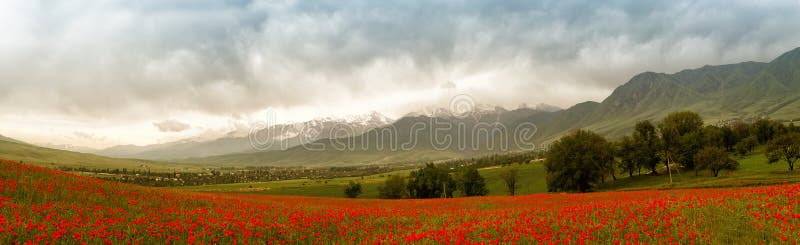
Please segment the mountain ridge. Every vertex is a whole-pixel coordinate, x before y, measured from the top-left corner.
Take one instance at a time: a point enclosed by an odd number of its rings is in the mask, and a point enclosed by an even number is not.
[[[424,125],[430,128],[437,124],[476,126],[498,123],[510,128],[529,123],[536,125],[533,141],[538,146],[545,146],[562,135],[579,128],[592,130],[613,139],[631,132],[636,120],[650,120],[656,122],[671,111],[688,110],[697,112],[709,123],[726,120],[767,117],[783,120],[800,120],[800,47],[781,55],[769,62],[745,62],[688,69],[673,73],[641,72],[616,88],[600,102],[590,101],[582,102],[565,109],[525,105],[513,110],[478,104],[472,114],[453,116],[453,112],[442,108],[433,110],[428,114],[410,114],[383,126],[368,127],[338,135],[335,128],[321,121],[301,123],[274,128],[273,132],[265,131],[281,140],[277,145],[289,148],[269,148],[258,151],[252,149],[249,139],[241,137],[222,137],[202,148],[205,155],[190,157],[170,157],[189,164],[216,165],[232,164],[258,166],[333,166],[414,162],[461,158],[522,149],[513,147],[504,150],[488,149],[491,143],[508,143],[508,135],[488,135],[483,138],[476,133],[465,133],[452,139],[463,141],[463,145],[478,145],[475,149],[465,150],[457,146],[439,147],[430,140],[439,137],[431,132],[421,132],[420,137],[429,139],[418,144],[416,148],[405,151],[385,151],[380,146],[392,143],[378,136],[392,129],[397,130],[392,137],[408,141],[414,125]],[[325,150],[319,151],[304,150],[312,145],[339,146],[350,142],[362,144],[361,148],[348,151]],[[295,126],[319,129],[318,135],[330,135],[305,141],[296,137],[302,135]],[[185,145],[198,142],[166,142],[162,151],[172,154],[180,153],[181,148],[168,144]],[[250,149],[231,154],[230,149],[215,151],[209,150],[223,147]],[[454,127],[443,131],[448,135],[457,135],[458,128]],[[129,150],[137,146],[115,146],[122,151]],[[122,156],[128,158],[142,158],[134,156]],[[327,118],[331,122],[339,119]]]
[[[0,135],[0,141],[4,141],[16,143],[23,144],[28,144],[28,143],[12,138],[4,136],[5,135]]]
[[[157,160],[172,160],[185,158],[210,156],[254,151],[248,131],[238,133],[230,132],[225,136],[211,140],[181,140],[158,144],[140,146],[136,145],[119,145],[88,152],[104,156],[122,158],[131,158]],[[304,141],[300,139],[303,129],[314,129],[320,131],[320,137],[327,135],[332,135],[331,131],[343,128],[352,129],[352,134],[359,134],[369,129],[385,125],[390,123],[394,120],[377,112],[373,111],[362,115],[351,115],[343,117],[321,117],[302,122],[273,125],[255,133],[269,136],[271,141],[275,141],[273,150],[279,150],[283,147],[292,147],[303,143]]]
[[[630,132],[636,121],[643,120],[657,121],[670,112],[681,110],[695,110],[710,123],[726,119],[767,117],[790,120],[800,117],[800,48],[785,53],[768,63],[750,61],[723,65],[708,65],[693,69],[687,69],[671,74],[651,72],[644,72],[636,75],[615,89],[610,95],[600,102],[588,101],[577,104],[566,109],[549,112],[496,111],[490,115],[499,121],[509,113],[518,113],[514,120],[502,121],[512,126],[527,122],[536,124],[537,130],[533,140],[540,145],[544,145],[573,130],[581,128],[593,130],[613,139]],[[389,163],[381,159],[396,157],[396,161],[413,159],[398,157],[404,154],[392,152],[314,152],[298,153],[300,145],[283,152],[260,152],[184,160],[190,162],[206,163],[231,161],[239,163],[247,162],[258,165],[316,165],[319,159],[325,159],[321,163],[325,165],[341,162],[356,163],[353,159],[360,159],[362,164],[373,162]],[[443,157],[454,155],[468,157],[477,153],[492,152],[481,149],[472,152],[447,150],[439,151]],[[420,118],[428,115],[410,114],[394,123],[403,123],[409,118]],[[430,147],[422,147],[419,151],[427,156],[431,155]],[[243,162],[242,158],[250,159]],[[291,156],[299,157],[293,160]]]

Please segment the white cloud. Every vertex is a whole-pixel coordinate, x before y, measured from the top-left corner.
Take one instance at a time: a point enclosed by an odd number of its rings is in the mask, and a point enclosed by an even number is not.
[[[796,1],[675,1],[653,2],[631,1],[365,1],[68,1],[64,2],[17,0],[0,1],[0,23],[5,23],[0,43],[0,113],[17,118],[45,115],[72,122],[92,122],[132,130],[154,130],[133,135],[133,142],[156,141],[201,134],[199,127],[222,129],[233,113],[255,117],[267,107],[282,108],[290,121],[321,114],[346,114],[378,110],[397,116],[435,102],[446,101],[451,94],[468,93],[482,102],[512,107],[522,103],[547,103],[565,107],[586,100],[599,100],[636,73],[645,71],[674,72],[687,68],[752,60],[767,61],[784,52],[800,45],[800,4]],[[162,134],[149,123],[171,117],[197,126],[174,135]],[[98,130],[95,126],[77,127],[73,124],[50,123],[62,136],[77,131]],[[116,140],[121,133],[104,133],[107,144]],[[17,129],[0,123],[0,133]]]
[[[176,120],[167,120],[159,122],[153,124],[159,131],[164,132],[180,132],[186,130],[190,128],[190,125]]]

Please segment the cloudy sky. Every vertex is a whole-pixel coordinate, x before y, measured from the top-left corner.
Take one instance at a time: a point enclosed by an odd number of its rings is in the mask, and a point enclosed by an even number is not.
[[[585,100],[601,100],[632,76],[642,71],[672,72],[704,65],[767,60],[800,45],[800,0],[772,1],[458,1],[416,1],[402,0],[360,1],[134,0],[60,1],[4,0],[0,2],[0,134],[32,142],[104,147],[119,144],[148,144],[194,137],[214,137],[263,119],[268,108],[277,112],[278,121],[301,121],[320,116],[358,114],[375,110],[394,117],[432,105],[445,103],[454,95],[468,93],[480,103],[514,107],[522,103],[545,103],[566,107]]]

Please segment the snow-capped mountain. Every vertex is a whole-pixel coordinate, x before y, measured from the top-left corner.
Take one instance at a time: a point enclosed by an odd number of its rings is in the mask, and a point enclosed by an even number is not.
[[[557,106],[547,104],[543,103],[540,103],[538,104],[531,109],[533,109],[541,111],[552,112],[563,110],[563,109]]]
[[[470,117],[477,118],[488,115],[497,115],[512,111],[501,106],[486,104],[473,104],[475,105],[470,105],[465,108],[455,108],[433,107],[426,107],[421,111],[408,113],[404,116],[409,117],[415,117],[422,116],[431,117],[450,118],[454,117],[463,118]],[[552,112],[562,110],[560,107],[547,104],[542,103],[532,106],[523,103],[516,109],[526,109],[545,112]]]
[[[391,124],[394,120],[380,113],[374,111],[367,114],[342,116],[340,117],[320,117],[308,121],[296,123],[290,123],[275,125],[252,133],[247,137],[259,137],[259,140],[289,140],[299,137],[304,137],[305,140],[313,140],[325,138],[333,138],[355,136],[363,133],[371,129]]]
[[[210,140],[189,139],[160,144],[142,146],[128,145],[116,146],[93,152],[97,154],[116,157],[162,160],[170,160],[201,157],[234,153],[258,151],[283,150],[298,145],[312,142],[319,139],[346,137],[359,135],[371,129],[391,124],[394,120],[376,111],[361,115],[353,115],[338,117],[323,117],[303,122],[289,123],[274,125],[255,125],[247,132],[243,130],[232,131],[223,137]]]
[[[391,124],[394,120],[376,111],[371,112],[366,114],[354,115],[350,115],[338,117],[325,117],[317,118],[307,122],[320,124],[329,123],[340,123],[344,124],[353,125],[374,126],[374,127],[386,125]]]

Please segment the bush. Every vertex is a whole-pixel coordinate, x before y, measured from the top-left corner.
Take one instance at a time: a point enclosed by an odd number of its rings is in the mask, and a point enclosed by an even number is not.
[[[362,192],[361,184],[354,181],[350,181],[344,190],[346,197],[351,198],[355,198],[359,196]]]
[[[408,192],[411,197],[420,198],[427,198],[450,197],[457,187],[456,182],[445,169],[437,167],[433,164],[429,162],[424,168],[410,173],[408,184]]]
[[[750,136],[746,138],[745,138],[734,146],[734,150],[738,156],[744,156],[748,154],[754,150],[758,142],[757,138],[754,136]]]
[[[517,182],[518,178],[518,172],[516,168],[510,168],[500,174],[500,178],[503,180],[507,188],[508,192],[510,196],[514,196],[517,188],[518,186]]]
[[[408,196],[406,189],[406,180],[401,176],[397,175],[393,175],[386,179],[384,186],[378,187],[379,196],[380,198],[389,199],[399,199],[404,198]]]
[[[461,175],[460,182],[460,186],[465,196],[484,196],[488,194],[488,190],[486,187],[484,178],[478,172],[477,168],[473,167],[467,167]]]
[[[696,170],[702,170],[706,169],[711,170],[714,177],[717,177],[721,170],[733,170],[738,169],[739,163],[729,157],[727,152],[724,150],[715,146],[707,146],[698,152],[695,157],[695,161],[697,164]]]
[[[765,153],[768,159],[768,163],[774,163],[783,160],[788,164],[790,172],[794,170],[794,162],[800,159],[800,134],[796,133],[788,133],[776,137],[768,142],[766,151]]]

